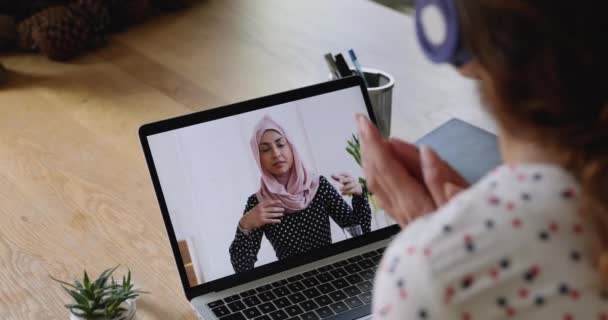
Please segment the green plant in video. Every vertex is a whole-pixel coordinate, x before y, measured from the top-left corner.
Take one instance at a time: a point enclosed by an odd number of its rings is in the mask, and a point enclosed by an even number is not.
[[[63,289],[74,299],[73,303],[64,305],[73,315],[79,318],[89,320],[109,320],[122,319],[124,314],[128,311],[126,302],[137,298],[140,294],[146,292],[133,288],[131,277],[131,271],[129,270],[128,274],[122,278],[122,282],[118,283],[111,274],[118,268],[104,270],[94,281],[89,276],[85,270],[82,281],[74,280],[73,284],[50,277],[54,280],[62,284]]]
[[[360,146],[360,142],[357,136],[353,134],[350,140],[347,141],[347,145],[346,150],[354,159],[358,164],[360,166],[362,166],[361,157]],[[372,196],[371,192],[369,192],[365,178],[359,177],[358,181],[362,188],[363,192],[369,196]]]

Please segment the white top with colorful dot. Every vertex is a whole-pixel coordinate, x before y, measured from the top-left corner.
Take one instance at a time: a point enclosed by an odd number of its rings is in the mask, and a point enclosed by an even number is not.
[[[510,319],[608,320],[608,292],[601,289],[599,276],[592,264],[593,231],[586,223],[578,202],[580,186],[569,173],[558,167],[543,165],[523,165],[516,167],[501,166],[472,187],[459,195],[439,210],[412,223],[397,236],[387,249],[376,276],[372,311],[376,319],[440,319],[477,320]]]

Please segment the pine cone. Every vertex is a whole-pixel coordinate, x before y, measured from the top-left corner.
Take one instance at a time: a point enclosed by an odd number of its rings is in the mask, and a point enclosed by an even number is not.
[[[111,23],[110,8],[109,4],[107,0],[79,0],[74,3],[70,5],[74,10],[76,12],[83,15],[85,19],[90,23],[92,32],[99,34],[105,34],[107,31]]]
[[[35,42],[33,37],[34,27],[40,24],[38,15],[35,15],[23,21],[17,25],[17,47],[21,49],[28,50],[36,50],[37,46]]]
[[[69,6],[60,6],[47,9],[20,23],[18,27],[19,39],[18,43],[20,47],[28,49],[39,49],[50,58],[63,61],[82,53],[84,49],[88,47],[93,35],[91,25],[83,15],[78,13]]]

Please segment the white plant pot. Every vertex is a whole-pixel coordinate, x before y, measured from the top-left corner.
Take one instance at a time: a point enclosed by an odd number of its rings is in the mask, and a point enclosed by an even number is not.
[[[126,309],[125,313],[124,311],[121,316],[112,320],[136,320],[136,300],[132,299],[126,301],[121,304],[121,308],[122,307]],[[79,317],[75,316],[75,315],[70,313],[70,320],[86,320],[86,319]]]

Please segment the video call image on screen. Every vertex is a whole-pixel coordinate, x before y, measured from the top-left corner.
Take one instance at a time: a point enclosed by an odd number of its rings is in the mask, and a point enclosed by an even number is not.
[[[367,113],[360,87],[354,87],[263,109],[149,136],[148,140],[163,194],[179,246],[190,286],[198,285],[282,259],[292,257],[385,227],[395,224],[374,202],[365,188],[362,170],[356,159],[357,154],[355,113]]]

